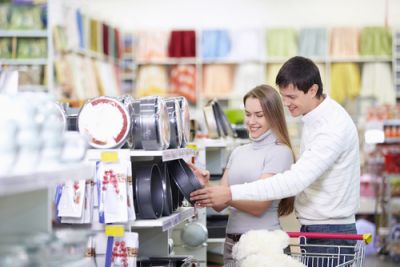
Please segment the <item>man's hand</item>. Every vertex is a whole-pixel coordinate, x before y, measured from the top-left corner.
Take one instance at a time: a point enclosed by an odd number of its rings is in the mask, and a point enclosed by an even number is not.
[[[208,185],[210,178],[210,172],[206,170],[203,170],[199,168],[193,164],[188,162],[189,163],[187,163],[190,168],[198,179],[203,186],[208,186]]]
[[[204,207],[209,207],[221,205],[224,205],[231,201],[232,199],[230,187],[226,186],[211,186],[206,188],[205,188],[192,192],[190,196],[190,200],[196,202],[196,205]]]

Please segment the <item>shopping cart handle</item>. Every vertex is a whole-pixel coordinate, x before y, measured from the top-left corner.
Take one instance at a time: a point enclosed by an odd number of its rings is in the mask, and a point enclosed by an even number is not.
[[[364,234],[360,235],[356,234],[352,234],[332,233],[327,233],[307,232],[287,232],[287,233],[291,238],[302,237],[306,238],[325,239],[332,239],[353,240],[362,240],[367,244],[371,242],[372,240],[372,234]]]

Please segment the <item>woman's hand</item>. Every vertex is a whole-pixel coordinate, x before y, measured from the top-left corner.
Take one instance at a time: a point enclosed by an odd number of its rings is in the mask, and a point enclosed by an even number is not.
[[[188,165],[200,182],[204,187],[208,186],[208,185],[210,178],[210,172],[206,170],[203,170],[199,168],[193,164],[188,162]]]

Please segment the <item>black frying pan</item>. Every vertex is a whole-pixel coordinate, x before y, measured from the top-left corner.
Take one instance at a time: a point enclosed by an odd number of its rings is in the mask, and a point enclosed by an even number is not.
[[[136,166],[135,176],[135,195],[137,204],[138,212],[138,217],[142,219],[153,219],[161,217],[163,212],[164,202],[164,190],[162,178],[161,173],[159,167],[155,164],[141,164],[140,166]]]
[[[159,165],[160,170],[163,178],[164,190],[165,194],[164,195],[164,204],[162,216],[168,216],[172,214],[173,210],[173,200],[172,195],[170,178],[169,176],[168,169],[165,163],[161,162]]]
[[[190,193],[203,187],[202,186],[193,172],[186,163],[183,159],[176,159],[178,160],[168,161],[167,164],[170,175],[174,180],[177,186],[182,193],[185,198],[192,204],[195,204],[190,201]]]
[[[172,203],[173,211],[177,210],[181,205],[183,200],[184,200],[184,197],[182,193],[176,184],[175,180],[172,177],[168,171],[168,177],[170,181],[171,190],[172,198]],[[167,163],[166,165],[166,166],[168,170]]]

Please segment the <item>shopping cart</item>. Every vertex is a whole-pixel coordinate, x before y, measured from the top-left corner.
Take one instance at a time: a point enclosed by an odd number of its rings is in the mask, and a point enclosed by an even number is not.
[[[353,234],[321,233],[297,232],[288,232],[288,235],[292,238],[299,238],[299,244],[290,244],[289,247],[285,253],[309,267],[346,267],[350,266],[359,267],[363,266],[365,255],[365,246],[372,241],[372,234],[366,234],[361,235]],[[320,239],[339,240],[356,240],[355,245],[330,245],[312,244],[311,240],[317,240],[315,239],[322,240]]]

